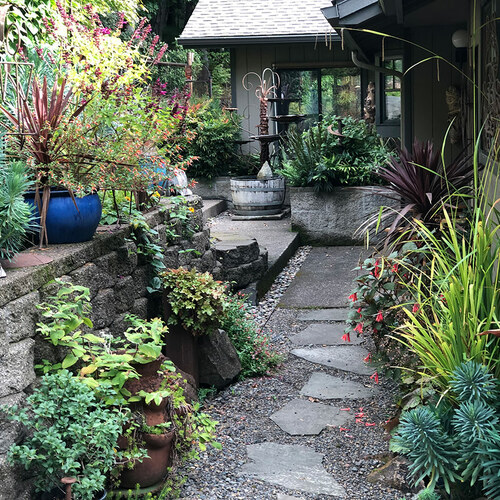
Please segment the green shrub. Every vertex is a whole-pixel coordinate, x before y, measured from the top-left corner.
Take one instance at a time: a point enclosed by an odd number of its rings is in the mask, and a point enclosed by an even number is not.
[[[254,320],[249,313],[247,303],[239,296],[235,295],[226,298],[223,316],[221,320],[221,328],[227,333],[233,344],[238,354],[242,367],[240,378],[252,377],[265,375],[281,363],[283,359],[281,355],[272,350],[267,337],[260,332]]]
[[[500,409],[498,402],[500,395],[499,384],[486,367],[473,361],[464,362],[454,370],[450,382],[450,391],[454,392],[460,406],[453,408],[446,402],[437,407],[421,406],[402,415],[396,436],[391,441],[391,449],[407,456],[411,462],[410,470],[417,485],[424,477],[429,477],[429,488],[433,488],[439,479],[443,481],[446,491],[469,489],[469,495],[465,494],[464,498],[475,498],[476,481],[480,480],[484,494],[489,498],[500,498],[500,435],[499,431]]]
[[[22,162],[12,162],[0,167],[0,258],[7,259],[11,258],[22,249],[26,238],[26,233],[29,227],[32,217],[32,210],[30,206],[24,202],[23,193],[30,188],[32,184],[28,179],[26,175],[26,165]]]
[[[341,143],[337,136],[330,132],[337,127],[337,122],[340,117],[330,116],[325,119],[302,134],[295,129],[290,132],[288,136],[287,146],[282,148],[284,159],[283,166],[279,173],[287,179],[292,186],[303,187],[313,187],[318,191],[330,191],[333,187],[342,185],[359,186],[373,184],[379,182],[375,174],[378,168],[388,160],[388,151],[374,129],[361,120],[350,117],[342,117],[344,138]]]
[[[189,130],[194,132],[195,136],[186,146],[186,155],[198,157],[187,170],[188,177],[198,179],[212,179],[218,176],[229,174],[238,164],[237,147],[235,141],[240,138],[240,131],[237,117],[222,109],[219,104],[214,101],[210,100],[193,105],[186,118],[186,124]]]
[[[21,464],[34,474],[36,491],[41,492],[48,491],[61,485],[61,477],[75,477],[77,480],[72,489],[75,499],[92,500],[95,494],[105,489],[107,474],[115,466],[119,456],[117,452],[117,440],[128,417],[126,413],[116,408],[109,408],[95,396],[95,392],[65,369],[57,373],[43,376],[41,383],[27,399],[27,409],[20,409],[16,406],[4,409],[10,419],[23,423],[31,433],[22,445],[13,444],[9,451],[9,459],[12,463]]]

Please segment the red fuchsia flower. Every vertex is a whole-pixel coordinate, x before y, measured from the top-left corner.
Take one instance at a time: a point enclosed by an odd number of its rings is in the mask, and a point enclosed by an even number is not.
[[[353,293],[347,298],[353,301],[354,302],[358,301],[357,300],[357,293],[355,292]]]
[[[351,342],[350,335],[350,333],[348,332],[346,333],[342,336],[342,340],[346,342]]]
[[[340,411],[349,411],[352,409],[349,407],[347,408],[341,408]]]
[[[378,376],[378,372],[374,372],[374,373],[371,377],[370,375],[370,379],[374,379],[376,384],[380,383],[379,382]]]
[[[339,430],[342,432],[345,431],[349,432],[350,430],[351,429],[340,427],[339,426]]]
[[[383,320],[383,316],[382,311],[379,311],[376,317],[375,321],[378,322],[382,322]]]
[[[380,274],[379,260],[378,260],[375,262],[374,275],[377,278],[379,278]]]
[[[398,271],[398,264],[396,264],[398,263],[394,264],[392,268],[392,272],[397,273]]]
[[[376,423],[371,423],[367,422],[366,421],[365,426],[370,427],[376,426]]]
[[[412,312],[414,313],[418,312],[419,308],[420,307],[418,303],[416,303],[413,305]]]
[[[364,358],[364,362],[369,362],[371,358],[371,353],[367,353],[369,354]]]
[[[372,329],[373,333],[373,334],[377,334],[378,333],[378,329],[374,328]]]
[[[356,327],[354,328],[354,332],[355,331],[359,334],[361,334],[363,331],[363,323],[358,323]]]

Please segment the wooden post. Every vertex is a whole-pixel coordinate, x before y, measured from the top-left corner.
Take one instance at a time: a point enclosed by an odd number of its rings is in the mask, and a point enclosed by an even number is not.
[[[185,73],[186,81],[188,82],[189,92],[192,96],[193,90],[192,71],[192,67],[194,59],[194,53],[192,52],[188,52],[187,57],[187,62],[185,68]]]

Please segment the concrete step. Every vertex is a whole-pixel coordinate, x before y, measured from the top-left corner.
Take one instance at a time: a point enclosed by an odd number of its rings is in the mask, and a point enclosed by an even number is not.
[[[203,208],[202,210],[204,223],[209,219],[215,217],[227,209],[227,201],[222,199],[206,200],[204,198],[203,203]]]

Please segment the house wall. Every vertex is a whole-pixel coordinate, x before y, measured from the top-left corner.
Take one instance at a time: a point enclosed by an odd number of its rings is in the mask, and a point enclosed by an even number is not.
[[[431,139],[437,146],[441,145],[448,127],[448,108],[446,102],[446,90],[450,85],[454,85],[461,89],[465,87],[465,82],[458,71],[445,62],[432,59],[421,64],[411,70],[411,104],[413,137],[422,140]],[[455,50],[451,41],[453,32],[464,26],[433,26],[413,28],[409,32],[409,36],[414,44],[420,45],[441,56],[448,61],[455,64]],[[430,53],[412,45],[409,51],[410,60],[409,67],[429,57]],[[449,147],[447,152],[454,152]]]
[[[253,45],[237,47],[232,50],[232,61],[233,77],[232,81],[233,93],[233,106],[238,108],[238,112],[242,117],[243,138],[257,134],[259,121],[259,102],[253,90],[248,91],[244,89],[242,82],[243,76],[249,72],[254,72],[260,75],[265,68],[272,68],[275,64],[282,68],[287,66],[300,69],[315,67],[351,66],[350,51],[346,49],[342,51],[340,42],[330,43],[329,39],[325,42],[325,37],[319,37],[317,43],[287,44],[269,44],[265,46]],[[257,152],[259,148],[258,144],[250,143],[250,145],[243,148],[244,152]],[[249,81],[255,85],[257,81],[255,77]]]

